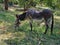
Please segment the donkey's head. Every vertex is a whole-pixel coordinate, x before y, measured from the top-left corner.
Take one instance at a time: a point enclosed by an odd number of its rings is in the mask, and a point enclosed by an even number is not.
[[[18,27],[19,27],[20,21],[23,21],[24,20],[26,16],[26,12],[22,14],[16,14],[16,19],[15,24],[15,28]]]

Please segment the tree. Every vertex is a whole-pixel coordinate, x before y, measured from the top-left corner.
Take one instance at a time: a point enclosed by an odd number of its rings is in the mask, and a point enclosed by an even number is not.
[[[18,2],[20,7],[24,7],[24,11],[25,10],[30,6],[26,6],[29,4],[29,0],[18,0]]]
[[[56,7],[60,9],[60,0],[57,0],[56,3]]]
[[[5,8],[5,10],[8,10],[8,0],[4,0]]]
[[[3,3],[3,0],[0,0],[0,3]]]
[[[36,5],[40,0],[18,0],[20,7],[24,7],[24,10],[30,8],[31,7],[35,7]]]

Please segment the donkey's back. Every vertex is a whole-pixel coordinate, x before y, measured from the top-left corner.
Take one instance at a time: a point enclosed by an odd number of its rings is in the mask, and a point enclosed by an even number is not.
[[[53,13],[52,12],[51,10],[47,9],[41,10],[43,11],[38,11],[34,9],[29,9],[28,11],[27,9],[26,16],[30,16],[34,19],[36,19],[47,18],[51,17]]]
[[[34,9],[29,9],[28,11],[27,9],[26,16],[29,17],[29,16],[33,19],[40,19],[42,17],[41,12]]]

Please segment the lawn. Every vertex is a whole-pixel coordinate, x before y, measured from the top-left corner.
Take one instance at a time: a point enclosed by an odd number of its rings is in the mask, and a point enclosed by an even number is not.
[[[38,44],[43,45],[60,45],[60,16],[56,14],[55,16],[54,14],[54,32],[53,30],[54,34],[52,35],[50,35],[50,28],[45,36],[44,34],[43,34],[45,30],[45,25],[38,25],[38,23],[34,21],[33,24],[33,30],[31,33],[29,23],[27,20],[20,22],[22,23],[19,29],[20,30],[15,30],[14,28],[15,18],[16,20],[15,15],[17,12],[15,11],[16,12],[6,11],[1,11],[0,14],[0,45],[40,45]],[[19,11],[19,13],[20,13],[20,12]]]

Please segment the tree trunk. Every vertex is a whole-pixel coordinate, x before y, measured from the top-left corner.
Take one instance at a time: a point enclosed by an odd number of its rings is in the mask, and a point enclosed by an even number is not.
[[[5,10],[8,10],[8,0],[4,0],[5,8]]]
[[[25,4],[24,5],[24,11],[28,10],[29,6]]]
[[[24,12],[26,7],[24,3]]]
[[[24,11],[28,10],[27,9],[26,5],[24,3]]]

